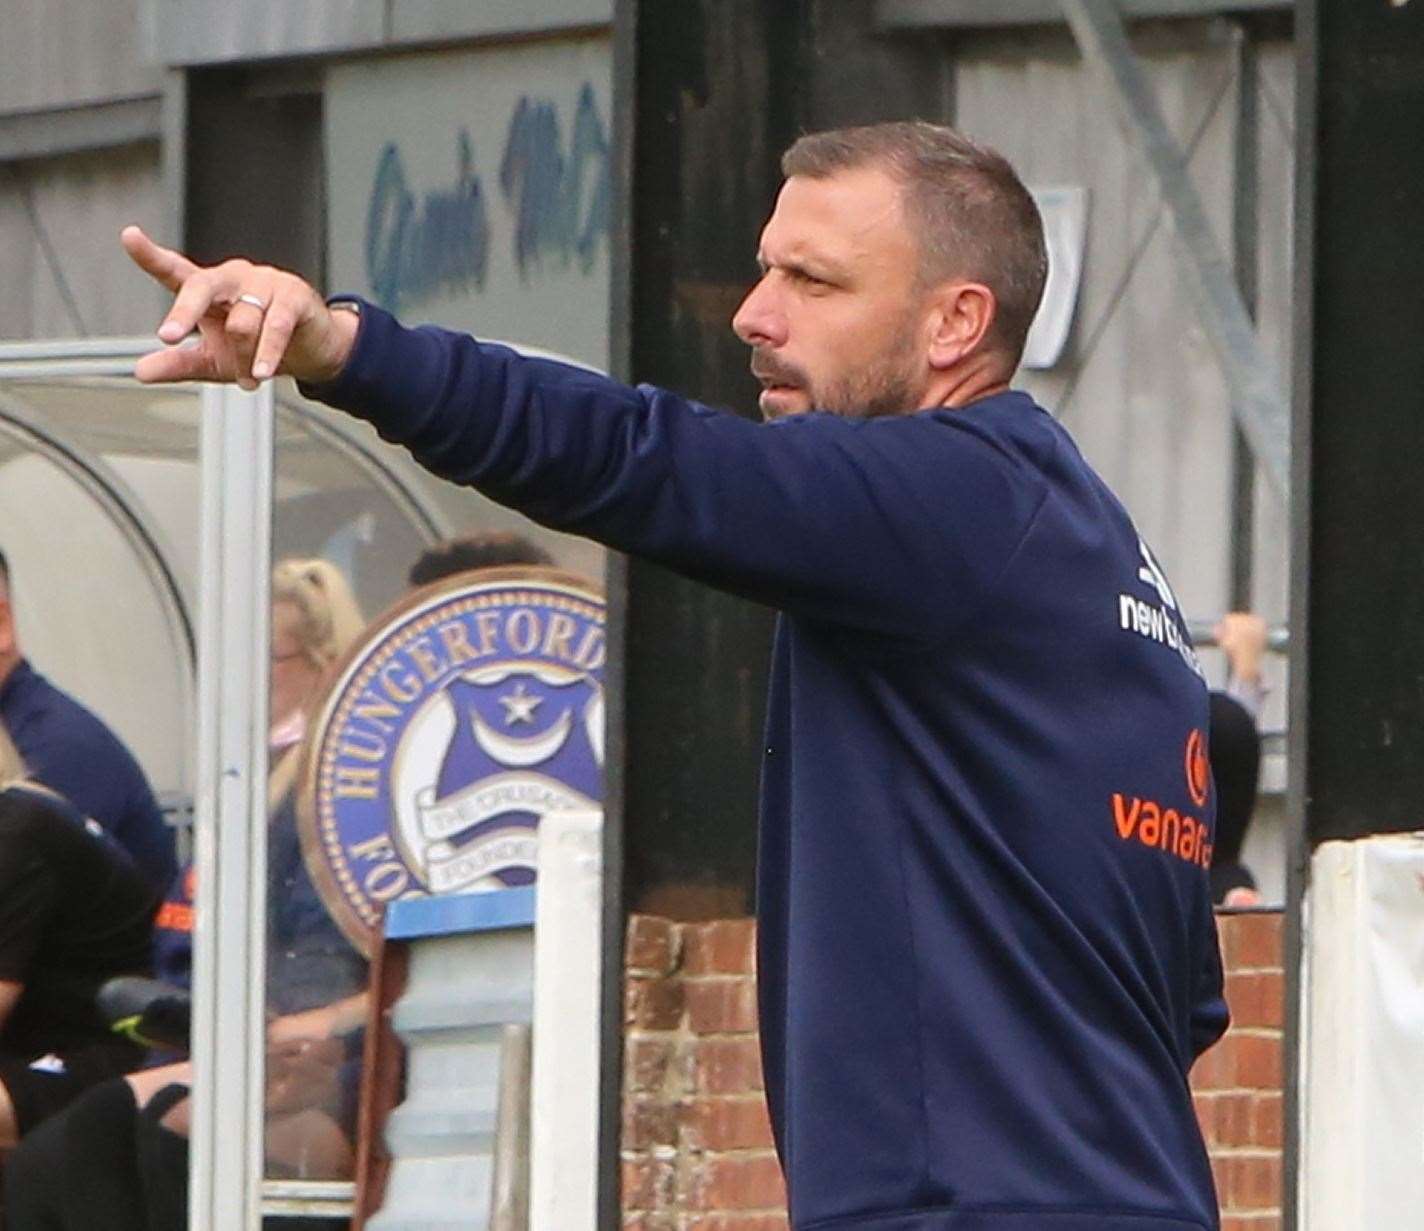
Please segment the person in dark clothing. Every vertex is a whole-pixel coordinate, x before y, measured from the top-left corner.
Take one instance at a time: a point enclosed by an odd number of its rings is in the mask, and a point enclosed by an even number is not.
[[[787,178],[760,241],[761,276],[732,321],[751,353],[765,424],[429,326],[410,330],[370,303],[328,305],[296,276],[238,259],[205,270],[130,227],[123,241],[139,265],[178,294],[158,335],[171,344],[198,328],[198,344],[148,354],[135,367],[140,380],[229,379],[249,387],[281,370],[299,378],[309,394],[367,420],[436,474],[476,488],[545,524],[592,538],[780,610],[767,711],[758,876],[760,1026],[767,1095],[794,1228],[845,1231],[1204,1231],[1220,1222],[1186,1071],[1226,1027],[1220,960],[1206,883],[1213,833],[1205,686],[1172,585],[1124,510],[1051,415],[1009,387],[1047,275],[1042,226],[1032,199],[1005,160],[944,127],[903,122],[802,137],[782,159]]]
[[[1257,886],[1254,876],[1241,861],[1242,848],[1256,802],[1260,763],[1260,737],[1254,718],[1241,703],[1225,693],[1213,691],[1210,696],[1210,757],[1217,796],[1216,838],[1209,875],[1212,899],[1215,904],[1255,904]]]
[[[152,921],[158,897],[131,859],[100,827],[45,789],[14,783],[0,791],[0,1147],[7,1148],[95,1083],[138,1067],[143,1051],[111,1033],[95,1007],[95,994],[106,980],[121,975],[146,974],[149,968]]]
[[[423,552],[409,570],[408,581],[411,586],[422,586],[463,571],[520,564],[551,565],[555,562],[548,553],[524,537],[510,532],[484,532],[441,541]]]
[[[334,924],[307,872],[300,845],[293,788],[309,711],[329,670],[363,628],[360,615],[342,574],[320,560],[286,560],[275,566],[272,579],[272,663],[268,845],[266,1005],[270,1014],[267,1067],[268,1161],[278,1170],[295,1160],[339,1178],[350,1162],[360,1057],[359,1028],[364,1023],[366,962]],[[94,1088],[19,1145],[4,1192],[5,1226],[11,1231],[180,1231],[186,1226],[188,1100],[192,1067],[181,1054],[151,1054],[144,1069]],[[190,986],[197,878],[191,867],[175,880],[157,913],[153,936],[153,969],[160,981],[185,989]]]
[[[191,1071],[180,1061],[96,1086],[19,1144],[4,1188],[5,1226],[11,1231],[185,1231],[187,1224],[187,1104]],[[354,1124],[360,1050],[356,1029],[363,1017],[366,965],[326,913],[302,861],[290,797],[274,817],[269,834],[269,894],[274,907],[268,937],[267,1005],[276,1018],[268,1059],[269,1151],[295,1146],[295,1154],[312,1155],[318,1143],[340,1155],[346,1148],[338,1138]],[[164,981],[186,988],[191,974],[193,881],[180,877],[158,917],[155,971]]]
[[[174,836],[164,819],[147,779],[131,752],[99,718],[36,671],[21,653],[11,600],[11,580],[7,558],[0,552],[0,721],[5,723],[33,781],[49,787],[103,827],[128,852],[158,890],[167,887],[177,869]]]

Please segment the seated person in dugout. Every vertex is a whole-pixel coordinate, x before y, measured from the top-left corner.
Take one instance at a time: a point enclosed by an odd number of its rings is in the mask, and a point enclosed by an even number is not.
[[[421,554],[409,570],[408,581],[412,587],[422,586],[462,572],[479,569],[517,565],[535,565],[552,566],[555,562],[550,554],[523,536],[508,531],[491,531],[474,533],[438,542]]]
[[[366,964],[332,922],[307,874],[297,833],[295,789],[307,719],[332,667],[362,630],[359,612],[344,577],[324,561],[284,561],[273,574],[268,865],[267,1005],[272,1018],[268,1033],[266,1154],[269,1174],[310,1178],[347,1178],[353,1159],[351,1136],[359,1071],[359,1031],[365,1020]],[[17,1151],[4,1193],[6,1230],[177,1231],[186,1227],[190,1062],[157,1064],[92,1090]],[[190,971],[195,882],[190,870],[181,874],[157,918],[154,965],[160,979],[187,987]]]
[[[114,837],[160,892],[171,880],[176,870],[174,835],[163,818],[148,781],[131,752],[98,717],[35,670],[22,653],[13,607],[11,567],[0,551],[0,722],[4,722],[32,780],[57,792]]]
[[[0,724],[0,1149],[12,1149],[19,1139],[95,1084],[138,1067],[143,1050],[110,1032],[95,1006],[96,991],[111,977],[148,973],[154,910],[159,896],[129,854],[98,826],[52,792],[23,779],[23,767],[5,728]]]

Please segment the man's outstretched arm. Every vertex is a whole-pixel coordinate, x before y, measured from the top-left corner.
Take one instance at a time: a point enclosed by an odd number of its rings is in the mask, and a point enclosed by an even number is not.
[[[431,472],[471,487],[544,523],[662,563],[688,576],[788,611],[902,641],[939,641],[975,607],[1021,540],[1044,493],[1040,475],[1024,472],[956,416],[866,421],[822,414],[796,417],[765,427],[652,387],[631,388],[586,370],[535,358],[434,327],[407,329],[377,307],[355,314],[330,311],[301,279],[240,260],[203,270],[131,229],[124,240],[137,261],[164,284],[179,288],[159,336],[170,341],[195,324],[203,335],[191,359],[163,352],[142,359],[137,374],[144,380],[251,379],[271,364],[303,381],[309,394],[371,422],[385,439],[404,445]],[[269,292],[283,316],[272,338],[264,324],[245,367],[255,307]]]

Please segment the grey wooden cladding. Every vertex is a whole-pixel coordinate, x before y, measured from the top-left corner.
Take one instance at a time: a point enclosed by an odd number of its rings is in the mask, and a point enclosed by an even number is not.
[[[1020,373],[1018,381],[1061,417],[1090,461],[1118,493],[1163,562],[1191,619],[1210,623],[1231,604],[1232,426],[1227,387],[1178,272],[1176,242],[1148,167],[1120,137],[1110,102],[1078,55],[1066,27],[967,34],[956,42],[956,124],[1002,151],[1034,186],[1081,183],[1091,196],[1082,290],[1065,359],[1052,371]],[[1273,378],[1283,383],[1290,369],[1295,48],[1286,40],[1257,41],[1255,82],[1244,82],[1240,70],[1245,33],[1226,22],[1183,22],[1167,37],[1134,41],[1168,127],[1187,156],[1188,170],[1220,246],[1231,251],[1238,185],[1235,153],[1241,132],[1242,89],[1253,89],[1258,171],[1254,205],[1240,225],[1255,224],[1256,333]],[[1275,626],[1287,619],[1288,516],[1263,474],[1255,484],[1249,605]],[[1270,792],[1253,822],[1245,855],[1271,901],[1284,893],[1281,796],[1285,773],[1283,758],[1271,754],[1263,766],[1263,788]],[[1287,661],[1270,655],[1263,728],[1279,731],[1286,721]],[[1225,678],[1217,650],[1203,654],[1214,686]]]
[[[298,55],[324,55],[350,51],[387,50],[455,40],[540,34],[552,31],[606,25],[612,21],[612,0],[364,0],[241,0],[148,0],[159,16],[155,24],[155,46],[160,63],[190,65],[259,60]]]
[[[0,6],[0,114],[36,111],[155,94],[161,89],[162,72],[152,60],[146,22],[147,0],[42,0],[18,0]]]
[[[49,108],[0,116],[0,163],[50,157],[157,141],[161,138],[162,99],[159,93],[86,105]]]
[[[925,28],[966,29],[1032,25],[1063,24],[1064,18],[1059,0],[877,0],[876,15],[878,25],[890,29],[921,29]],[[1216,15],[1271,11],[1288,12],[1293,8],[1292,0],[1120,0],[1119,6],[1125,19],[1170,18],[1198,18]]]
[[[1180,146],[1168,130],[1143,69],[1129,42],[1114,0],[1063,0],[1064,9],[1087,63],[1098,76],[1105,92],[1115,98],[1125,133],[1151,167],[1178,239],[1178,273],[1192,294],[1199,323],[1212,344],[1229,388],[1234,415],[1272,487],[1285,503],[1289,492],[1289,410],[1283,382],[1269,372],[1225,249],[1218,244],[1196,189],[1184,167]]]

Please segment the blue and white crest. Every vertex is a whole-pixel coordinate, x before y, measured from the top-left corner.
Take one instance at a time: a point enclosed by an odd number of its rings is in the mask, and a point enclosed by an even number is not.
[[[550,811],[597,809],[602,796],[604,619],[603,600],[584,583],[544,568],[519,568],[475,572],[425,591],[392,612],[356,652],[326,702],[310,748],[302,827],[308,863],[328,905],[353,941],[367,949],[385,903],[399,897],[493,889],[530,883],[536,878],[537,826]]]

